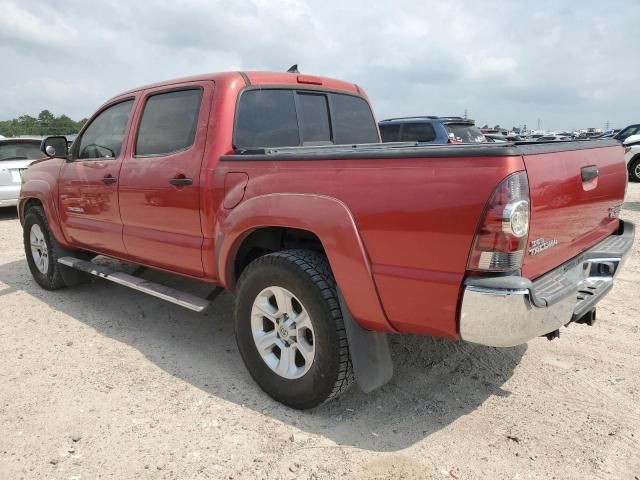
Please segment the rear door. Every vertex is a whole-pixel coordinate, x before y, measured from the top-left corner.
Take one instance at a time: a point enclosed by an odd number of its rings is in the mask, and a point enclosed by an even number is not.
[[[59,174],[59,198],[61,223],[67,237],[75,244],[106,254],[121,255],[125,253],[122,237],[122,224],[120,216],[118,200],[118,179],[125,148],[134,98],[127,98],[116,101],[104,108],[94,117],[76,140],[72,149],[70,161],[64,163]]]
[[[123,238],[129,255],[141,263],[194,276],[201,276],[203,272],[201,253],[203,238],[200,217],[200,174],[206,141],[210,108],[214,85],[211,81],[176,84],[147,90],[142,95],[140,107],[134,121],[135,127],[130,140],[130,148],[121,170],[119,192],[120,210],[124,227]]]
[[[580,142],[521,145],[529,182],[531,201],[531,218],[528,248],[523,263],[523,273],[529,278],[535,278],[581,253],[617,229],[619,211],[623,202],[627,175],[622,150],[615,141],[600,140],[591,142]]]

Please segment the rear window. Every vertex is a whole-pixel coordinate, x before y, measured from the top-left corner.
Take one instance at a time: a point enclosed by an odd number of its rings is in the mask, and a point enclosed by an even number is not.
[[[240,99],[237,115],[237,120],[235,132],[235,146],[239,148],[246,148],[292,146],[300,145],[300,139],[293,90],[277,90],[250,90],[243,93]]]
[[[337,94],[331,94],[332,104],[332,117],[334,126],[335,144],[342,144],[376,143],[379,142],[378,133],[375,121],[368,103],[362,98],[349,95]]]
[[[402,141],[413,142],[430,142],[435,140],[436,136],[435,129],[431,123],[419,122],[414,123],[404,123],[402,130],[401,139]]]
[[[399,141],[400,133],[400,129],[401,125],[397,123],[395,124],[384,124],[380,125],[380,131],[382,142],[395,142]]]
[[[314,145],[331,144],[331,131],[329,119],[329,111],[326,95],[308,94],[297,94],[300,107],[303,145]]]
[[[40,151],[39,144],[22,143],[17,142],[15,143],[6,143],[0,144],[0,161],[7,160],[35,160],[44,158],[46,156]]]
[[[455,140],[459,142],[466,143],[484,143],[486,140],[483,134],[476,126],[467,124],[447,124],[445,127],[448,134],[453,134]]]
[[[377,128],[368,103],[360,97],[328,92],[317,92],[282,89],[246,90],[241,96],[237,111],[234,138],[234,147],[240,149],[280,147],[307,145],[375,143],[379,141]]]
[[[136,155],[162,155],[183,150],[191,146],[194,141],[202,92],[199,88],[158,94],[150,97],[146,103],[139,127],[135,151]]]

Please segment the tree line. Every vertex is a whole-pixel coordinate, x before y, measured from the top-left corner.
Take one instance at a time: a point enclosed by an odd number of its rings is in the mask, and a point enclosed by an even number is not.
[[[12,120],[0,121],[0,135],[7,137],[14,137],[24,135],[44,136],[49,135],[67,135],[77,133],[87,120],[86,118],[76,121],[65,115],[55,116],[48,110],[42,110],[37,118],[29,115],[23,115]]]

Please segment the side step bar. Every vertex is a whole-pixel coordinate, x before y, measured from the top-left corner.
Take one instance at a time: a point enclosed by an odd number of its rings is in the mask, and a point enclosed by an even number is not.
[[[199,297],[153,282],[128,274],[116,271],[108,267],[73,257],[67,256],[58,259],[59,263],[66,266],[113,282],[148,294],[181,306],[197,312],[202,312],[211,304],[207,299]],[[210,294],[208,298],[212,299],[223,289],[219,288]]]

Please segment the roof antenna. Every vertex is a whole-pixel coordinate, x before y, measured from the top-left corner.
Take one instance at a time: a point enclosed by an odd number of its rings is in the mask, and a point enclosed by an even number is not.
[[[298,74],[300,73],[298,69],[298,64],[293,64],[287,71],[287,73],[291,73]]]

